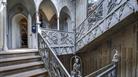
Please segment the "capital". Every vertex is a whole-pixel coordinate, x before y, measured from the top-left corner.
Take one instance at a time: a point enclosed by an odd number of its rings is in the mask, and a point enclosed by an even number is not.
[[[7,0],[1,0],[0,2],[4,5],[8,4],[7,3]]]

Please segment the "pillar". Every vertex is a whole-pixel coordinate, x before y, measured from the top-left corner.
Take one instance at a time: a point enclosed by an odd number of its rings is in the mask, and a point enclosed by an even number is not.
[[[41,32],[40,27],[41,22],[38,20],[40,20],[39,17],[39,7],[41,3],[43,0],[34,0],[36,8],[36,22],[37,32],[40,32]],[[36,36],[36,41],[39,41],[37,40],[38,38],[37,34],[36,32],[35,38]],[[37,42],[35,48],[39,49],[38,48],[38,44]]]
[[[59,16],[57,16],[57,30],[60,30],[59,18]]]
[[[33,34],[33,41],[32,45],[33,43],[33,48],[39,49],[38,48],[38,43],[37,40],[38,42],[37,38],[38,40],[38,35],[37,34],[41,32],[40,28],[40,24],[41,22],[39,20],[39,12],[40,11],[36,10],[36,24],[37,30],[36,34]]]
[[[2,3],[4,7],[3,10],[3,33],[4,37],[3,38],[3,50],[6,51],[8,50],[7,43],[7,30],[6,32],[7,28],[6,30],[7,24],[7,0],[3,0]]]
[[[38,20],[40,20],[39,15],[39,11],[37,9],[36,14],[36,25],[39,33],[40,31],[40,26],[41,22]]]

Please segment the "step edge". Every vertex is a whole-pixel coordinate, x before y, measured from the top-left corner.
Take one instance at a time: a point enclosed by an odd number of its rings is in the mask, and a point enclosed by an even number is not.
[[[33,62],[20,64],[14,65],[8,65],[12,67],[11,69],[9,69],[10,67],[7,69],[8,66],[0,67],[4,69],[1,70],[0,68],[0,72],[2,72],[14,70],[25,68],[30,67],[36,66],[43,65],[43,64],[42,60],[40,63],[40,61],[38,62]],[[14,67],[16,67],[16,68],[12,68]],[[24,65],[23,66],[23,64],[24,64]]]
[[[0,55],[6,55],[13,54],[17,54],[30,53],[37,53],[39,51],[29,51],[27,52],[0,52]]]
[[[9,58],[5,58],[0,60],[0,63],[11,62],[16,61],[25,60],[34,59],[41,58],[41,56],[25,56],[21,57],[17,57]]]
[[[37,75],[42,74],[48,72],[45,68],[40,68],[42,69],[37,69],[29,71],[27,71],[15,74],[7,76],[4,77],[17,77],[25,75],[24,76],[24,77],[28,77]],[[33,74],[35,73],[32,72],[36,72],[38,73]],[[29,72],[31,75],[28,75]],[[30,73],[34,73],[32,74]],[[40,71],[41,71],[41,72],[40,73]]]

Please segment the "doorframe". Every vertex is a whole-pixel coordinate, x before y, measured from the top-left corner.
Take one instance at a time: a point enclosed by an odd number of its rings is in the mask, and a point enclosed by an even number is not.
[[[21,37],[20,30],[19,21],[23,18],[25,18],[27,21],[27,25],[28,23],[28,19],[24,14],[20,13],[18,14],[17,14],[13,16],[11,21],[12,23],[12,29],[11,27],[12,31],[11,29],[12,34],[12,38],[11,41],[12,45],[12,49],[21,48]],[[29,27],[27,27],[28,29],[29,31]],[[17,31],[17,35],[15,34]],[[28,24],[27,26],[29,26]],[[27,33],[27,35],[28,35],[28,34]],[[16,37],[17,36],[19,37]],[[28,39],[28,36],[27,37]],[[17,39],[18,38],[20,39]],[[19,43],[18,44],[18,42],[19,42]],[[28,45],[29,45],[29,44],[28,43]]]

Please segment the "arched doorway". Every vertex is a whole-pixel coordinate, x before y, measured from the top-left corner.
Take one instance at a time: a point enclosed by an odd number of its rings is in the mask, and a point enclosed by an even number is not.
[[[7,0],[7,20],[8,18],[7,27],[7,39],[8,47],[9,49],[13,49],[25,47],[26,49],[26,47],[29,48],[37,48],[37,33],[33,33],[32,30],[32,26],[35,26],[36,24],[35,14],[36,12],[36,8],[34,0],[24,0],[20,1],[18,0],[14,0],[14,3],[13,0]],[[21,39],[22,37],[20,30],[21,30],[20,25],[21,25],[25,24],[23,23],[25,19],[26,19],[25,23],[27,20],[27,34],[26,34],[28,39],[26,39],[27,41],[26,46],[22,46],[22,45],[21,41],[25,39]]]
[[[27,21],[25,18],[22,18],[19,22],[20,27],[21,41],[21,48],[28,48],[28,29],[27,26],[28,28]]]
[[[12,19],[12,48],[28,48],[28,23],[27,25],[28,21],[27,23],[27,18],[22,14],[19,14],[15,15]]]

